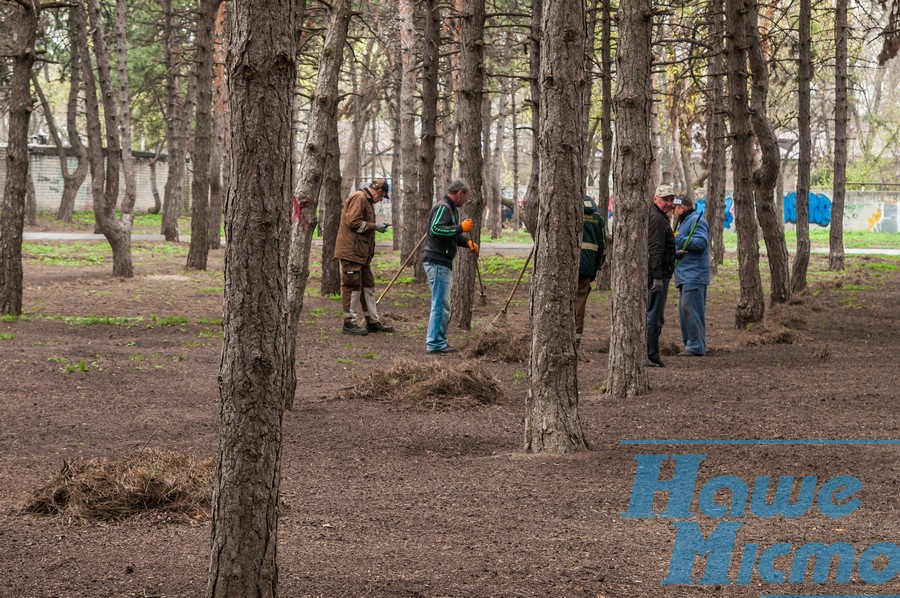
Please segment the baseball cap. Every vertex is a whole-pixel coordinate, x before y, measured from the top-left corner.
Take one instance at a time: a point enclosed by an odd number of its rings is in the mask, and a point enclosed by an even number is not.
[[[674,190],[672,186],[667,184],[660,184],[656,189],[654,196],[663,198],[675,195]]]
[[[373,188],[382,190],[384,194],[384,198],[390,199],[389,190],[390,192],[390,187],[389,183],[386,179],[382,178],[377,178],[372,181],[371,185]]]
[[[689,208],[693,207],[693,203],[692,203],[691,199],[685,196],[678,196],[673,201],[674,205],[683,205]]]

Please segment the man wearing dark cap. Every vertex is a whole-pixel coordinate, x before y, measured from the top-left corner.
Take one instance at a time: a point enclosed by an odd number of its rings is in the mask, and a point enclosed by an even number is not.
[[[671,185],[664,184],[657,187],[650,210],[648,233],[648,301],[646,319],[647,335],[648,367],[665,367],[659,355],[659,339],[664,321],[664,313],[669,283],[674,271],[675,263],[675,241],[667,214],[673,209],[675,194]]]
[[[710,280],[710,257],[709,228],[705,219],[694,209],[692,199],[685,197],[677,197],[674,201],[674,209],[677,231],[675,239],[676,248],[675,283],[680,292],[679,305],[679,316],[684,346],[684,350],[677,354],[682,357],[701,356],[706,355],[706,342],[705,309],[707,290]]]
[[[375,232],[384,233],[390,224],[376,222],[374,205],[384,198],[389,198],[389,184],[384,178],[376,178],[366,187],[351,194],[344,202],[336,242],[334,258],[340,260],[341,272],[341,295],[343,311],[343,333],[354,335],[382,332],[394,332],[395,328],[381,324],[377,313],[373,274],[370,266],[375,250]],[[359,317],[360,305],[366,321],[364,328]]]

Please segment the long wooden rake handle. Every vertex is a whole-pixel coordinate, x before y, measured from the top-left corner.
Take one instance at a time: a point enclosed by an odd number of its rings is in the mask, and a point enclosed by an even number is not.
[[[497,319],[506,313],[509,305],[522,279],[534,252],[534,247],[533,245],[528,255],[525,263],[514,286],[509,295],[504,306],[491,323],[495,323]]]
[[[380,302],[408,264],[413,257],[417,255],[418,251],[424,242],[427,236],[427,232],[420,240],[415,247],[402,264],[400,268],[376,301],[376,305],[380,303]]]

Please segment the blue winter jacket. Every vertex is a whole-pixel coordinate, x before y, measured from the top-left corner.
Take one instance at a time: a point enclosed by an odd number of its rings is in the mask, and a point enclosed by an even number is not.
[[[710,281],[710,257],[709,228],[705,219],[694,210],[682,215],[677,228],[675,239],[676,250],[686,250],[687,254],[677,262],[674,275],[676,286],[679,287],[684,284],[701,284],[708,285]]]

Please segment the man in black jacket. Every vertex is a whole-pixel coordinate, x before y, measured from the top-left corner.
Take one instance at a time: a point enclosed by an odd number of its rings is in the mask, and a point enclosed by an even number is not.
[[[659,355],[659,339],[664,321],[664,313],[669,283],[674,272],[676,256],[674,235],[667,215],[673,208],[675,196],[672,186],[663,184],[657,187],[650,210],[648,234],[648,256],[649,260],[648,281],[648,302],[646,320],[647,333],[648,367],[665,367]]]
[[[458,247],[468,247],[471,252],[478,255],[479,245],[463,234],[471,230],[474,223],[470,218],[460,222],[457,209],[466,203],[470,187],[465,181],[458,179],[450,183],[446,195],[434,205],[429,215],[424,251],[423,262],[432,295],[431,310],[427,331],[426,344],[427,354],[441,354],[452,353],[457,350],[448,344],[446,337],[446,330],[450,315],[450,304],[452,277],[452,263]]]

